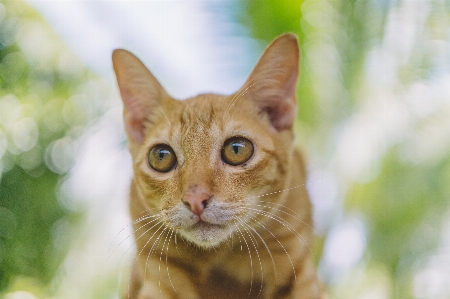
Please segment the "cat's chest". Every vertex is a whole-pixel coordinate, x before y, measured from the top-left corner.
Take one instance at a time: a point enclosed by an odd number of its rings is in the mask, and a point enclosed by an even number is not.
[[[253,280],[241,280],[220,268],[214,268],[207,274],[209,274],[205,282],[199,286],[198,290],[201,298],[229,299],[244,298],[264,298],[261,296],[262,290],[262,285],[260,281],[255,279]]]
[[[185,250],[178,248],[177,256],[173,256],[177,261],[173,264],[181,268],[189,269],[193,282],[197,287],[199,298],[229,299],[244,298],[266,298],[264,286],[269,278],[273,278],[274,270],[269,253],[258,248],[255,251],[256,242],[249,240],[247,244],[234,243],[231,241],[219,248],[209,251],[195,250],[191,247]],[[180,258],[180,253],[184,258]]]

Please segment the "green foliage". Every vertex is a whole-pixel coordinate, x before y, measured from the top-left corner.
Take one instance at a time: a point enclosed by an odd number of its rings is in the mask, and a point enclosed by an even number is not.
[[[344,215],[356,215],[363,219],[366,229],[366,248],[362,264],[350,272],[348,281],[343,273],[338,283],[329,280],[329,288],[332,298],[364,298],[377,283],[383,298],[419,298],[446,298],[444,293],[432,293],[439,289],[423,277],[419,280],[429,260],[438,255],[445,241],[443,231],[450,206],[450,175],[449,138],[448,77],[446,88],[419,93],[418,86],[438,86],[440,72],[449,72],[448,59],[439,59],[440,55],[448,56],[449,3],[425,0],[420,7],[416,1],[358,1],[293,0],[271,1],[246,0],[242,5],[238,20],[247,27],[253,36],[267,43],[282,32],[294,32],[299,36],[302,53],[301,75],[298,92],[300,128],[302,143],[309,151],[312,167],[329,169],[337,176]],[[366,166],[361,166],[358,157],[361,152],[372,156]],[[371,175],[350,174],[356,167]],[[442,51],[436,49],[437,44],[445,44]],[[431,268],[438,273],[445,268]],[[389,113],[396,115],[388,121]],[[340,225],[337,219],[331,226]],[[441,108],[433,110],[434,103]]]
[[[299,36],[301,49],[303,58],[305,56],[303,44],[308,33],[308,28],[305,29],[300,22],[303,18],[301,8],[304,0],[280,0],[282,1],[271,0],[263,1],[257,0],[244,1],[242,5],[243,9],[236,15],[236,20],[242,23],[248,27],[253,37],[264,42],[265,45],[276,37],[286,32],[292,32]],[[317,104],[314,100],[314,93],[312,89],[311,76],[306,63],[301,63],[301,80],[299,84],[299,118],[305,124],[311,125],[320,121],[316,112],[318,109]]]
[[[64,253],[63,248],[55,248],[53,236],[56,222],[68,214],[56,201],[55,186],[59,176],[47,170],[36,178],[26,174],[21,168],[15,167],[3,175],[0,192],[2,221],[0,232],[2,239],[1,284],[3,290],[13,278],[19,275],[38,278],[43,284],[47,284],[52,279]]]
[[[301,75],[298,87],[299,95],[299,119],[304,125],[316,129],[321,126],[325,129],[338,121],[349,117],[352,107],[359,98],[359,93],[354,93],[363,83],[364,60],[369,47],[375,38],[379,38],[384,24],[383,20],[386,12],[380,7],[374,6],[372,2],[358,1],[320,1],[286,0],[279,1],[269,0],[264,1],[256,0],[250,0],[241,5],[243,9],[237,16],[237,20],[246,25],[250,30],[252,36],[267,43],[279,35],[286,32],[292,32],[298,35],[302,52]],[[320,106],[314,86],[323,79],[317,77],[309,62],[308,56],[314,54],[315,48],[310,47],[319,41],[323,41],[325,45],[334,47],[338,61],[336,61],[329,67],[340,73],[343,87],[348,91],[345,95],[336,94],[335,109],[330,112],[330,108]],[[322,126],[324,119],[329,121]],[[325,64],[328,57],[324,57]],[[325,55],[330,54],[324,51]]]
[[[368,249],[367,253],[370,263],[382,264],[389,270],[392,280],[397,282],[397,296],[401,297],[410,293],[411,287],[406,278],[411,275],[412,267],[411,262],[418,258],[432,255],[439,246],[441,237],[440,232],[442,223],[449,205],[448,198],[450,187],[445,181],[450,173],[450,159],[444,159],[440,165],[412,165],[401,161],[394,150],[384,158],[380,175],[370,183],[353,185],[347,196],[346,206],[349,211],[359,211],[363,213],[367,221],[369,232]]]
[[[52,280],[68,248],[67,237],[70,233],[65,223],[75,224],[76,214],[63,207],[58,200],[57,187],[62,175],[70,169],[74,147],[73,140],[78,134],[75,125],[83,125],[86,113],[71,106],[66,99],[71,95],[74,89],[79,88],[85,75],[83,70],[72,72],[60,66],[68,59],[62,55],[71,55],[66,51],[55,53],[49,52],[47,47],[59,46],[57,40],[36,14],[20,1],[2,1],[0,5],[0,293],[7,288],[18,277],[31,278],[39,284],[46,285]],[[47,39],[47,44],[31,44],[41,32]],[[78,120],[70,113],[79,113]]]
[[[245,2],[245,8],[240,16],[241,21],[249,27],[253,36],[258,39],[266,41],[271,41],[273,38],[286,32],[292,32],[299,33],[299,20],[301,20],[301,5],[304,0],[284,0],[280,1],[272,0],[263,1],[253,0]]]

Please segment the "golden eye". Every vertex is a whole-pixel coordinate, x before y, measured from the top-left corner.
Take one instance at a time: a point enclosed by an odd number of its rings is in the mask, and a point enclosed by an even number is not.
[[[241,137],[234,137],[225,141],[224,145],[221,152],[222,160],[228,164],[235,166],[242,164],[246,162],[250,159],[253,154],[253,145],[248,139]]]
[[[168,172],[173,169],[177,162],[175,154],[170,146],[163,144],[158,144],[153,147],[150,151],[148,155],[148,161],[150,166],[155,170],[161,172]]]

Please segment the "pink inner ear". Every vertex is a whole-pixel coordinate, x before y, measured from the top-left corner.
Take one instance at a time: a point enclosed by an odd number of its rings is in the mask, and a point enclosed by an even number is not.
[[[131,140],[139,143],[143,142],[145,135],[145,130],[148,118],[152,111],[160,105],[161,99],[167,95],[164,90],[156,79],[148,70],[139,59],[128,51],[119,49],[113,52],[113,65],[116,75],[119,88],[124,106],[124,121],[127,133]]]
[[[296,114],[296,103],[289,99],[287,100],[283,100],[276,105],[271,108],[269,106],[267,109],[272,125],[279,131],[285,130],[291,128],[295,120]]]
[[[295,98],[286,98],[279,95],[266,96],[265,101],[261,96],[257,101],[262,112],[268,115],[270,122],[274,129],[278,131],[286,130],[291,129],[295,120],[297,112]]]
[[[292,127],[296,117],[297,111],[296,96],[295,91],[297,76],[297,71],[296,70],[288,74],[285,72],[279,72],[279,74],[283,74],[283,76],[278,76],[278,78],[274,80],[261,80],[260,86],[256,87],[254,91],[249,93],[252,98],[260,108],[260,110],[268,114],[272,126],[278,131],[289,129]]]
[[[136,118],[136,116],[129,112],[125,108],[124,115],[124,119],[126,130],[129,136],[135,141],[139,143],[142,143],[144,139],[144,133],[145,127],[144,120],[143,120]]]
[[[250,86],[249,93],[250,98],[259,106],[260,111],[267,113],[273,127],[278,131],[280,131],[292,128],[297,113],[296,98],[296,85],[298,77],[299,50],[297,40],[295,36],[291,34],[285,34],[273,41],[267,48],[258,62],[244,86]]]

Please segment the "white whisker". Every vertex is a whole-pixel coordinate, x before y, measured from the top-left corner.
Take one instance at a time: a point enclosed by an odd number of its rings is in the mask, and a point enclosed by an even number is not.
[[[237,223],[235,223],[235,226],[237,230],[241,236],[247,248],[249,256],[251,271],[251,277],[249,291],[248,296],[249,298],[252,290],[254,276],[253,267],[253,261],[250,248],[246,239],[242,232]],[[240,220],[236,217],[233,218],[237,221],[239,221]],[[241,246],[241,252],[242,250],[242,244]]]
[[[314,228],[309,224],[303,220],[298,217],[298,213],[291,209],[283,205],[276,203],[269,202],[265,201],[260,201],[261,203],[266,204],[277,205],[275,206],[281,207],[287,210],[292,212],[293,213],[286,212],[278,208],[274,207],[267,206],[258,204],[254,205],[255,206],[266,208],[273,210],[275,210],[281,213],[292,217],[299,221],[306,226],[314,231]]]
[[[168,243],[167,242],[166,253],[165,259],[166,265],[166,270],[169,280],[170,283],[174,291],[178,294],[178,293],[175,288],[172,281],[169,270],[168,259],[168,253],[169,249],[170,241],[174,233],[174,229],[171,229],[170,232],[170,239]]]
[[[171,123],[167,115],[161,106],[158,106],[161,112],[165,118],[168,123],[169,127],[171,127]]]
[[[270,250],[267,244],[261,234],[257,232],[257,230],[252,226],[248,224],[246,224],[259,238],[262,242],[271,259],[274,271],[275,281],[275,282],[277,281],[276,268],[274,259]],[[267,230],[263,224],[254,217],[249,216],[250,220],[254,221],[254,222],[258,223],[258,225],[263,227]]]
[[[237,220],[241,223],[245,230],[245,231],[250,238],[250,242],[251,241],[256,252],[260,267],[261,277],[261,284],[259,292],[257,297],[258,299],[261,294],[264,281],[264,274],[261,260],[256,240],[251,232],[247,229],[244,227],[248,227],[254,230],[251,226],[244,221],[238,218]]]
[[[143,251],[154,235],[160,228],[164,226],[165,225],[161,222],[163,221],[159,221],[150,228],[143,233],[135,240],[133,244],[134,244],[149,231],[154,227],[159,224],[161,224],[159,228],[157,230],[149,239],[136,256],[136,258],[135,258],[131,268],[133,270],[136,265],[137,262],[140,255]],[[130,283],[128,283],[128,294],[130,290]],[[145,267],[146,269],[146,264]]]
[[[161,247],[161,251],[159,256],[158,269],[158,283],[160,288],[160,292],[162,296],[161,281],[161,267],[162,257],[164,250],[164,248],[170,233],[172,230],[173,229],[169,229],[165,234],[164,242],[163,243]],[[169,228],[167,227],[166,227],[157,239],[160,239],[160,236]],[[152,254],[150,253],[148,257]],[[160,242],[159,240],[158,243]],[[167,264],[166,265],[167,267]]]
[[[160,232],[158,236],[153,243],[147,255],[146,261],[144,269],[145,269],[144,275],[144,277],[147,271],[147,266],[149,259],[152,254],[154,249],[156,250],[156,247],[159,243],[161,239],[161,235],[169,228],[163,224],[157,231],[156,230],[150,239],[149,239],[143,248],[145,248],[145,247],[151,239],[158,231],[161,227],[164,227],[164,229]]]
[[[260,78],[261,77],[260,73],[253,78],[246,82],[235,94],[231,102],[227,108],[224,114],[224,118],[226,117],[233,106],[234,106],[238,99],[239,99],[251,89],[249,88],[251,88],[259,82],[252,82]]]
[[[298,232],[285,220],[279,216],[273,213],[266,211],[253,208],[243,207],[241,207],[250,210],[259,215],[261,215],[271,219],[277,222],[282,225],[296,236],[296,237],[300,242],[302,244],[306,246],[311,254],[312,254],[313,259],[314,257],[315,259],[313,250],[311,248],[308,243],[299,232]]]

